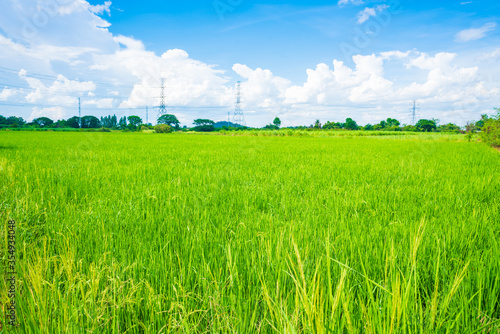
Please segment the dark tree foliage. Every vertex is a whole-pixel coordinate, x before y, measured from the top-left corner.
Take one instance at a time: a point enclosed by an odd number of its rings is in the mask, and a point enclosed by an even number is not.
[[[346,126],[345,125],[344,123],[337,122],[333,122],[327,121],[323,126],[323,127],[321,128],[330,130],[333,129],[342,129]]]
[[[134,129],[138,127],[141,123],[142,125],[142,120],[139,116],[131,115],[133,116],[129,116],[127,119],[129,123],[129,126]]]
[[[439,126],[437,130],[441,132],[455,132],[457,133],[461,131],[460,127],[452,123],[447,123],[449,124],[441,125]]]
[[[121,117],[118,123],[118,128],[123,129],[125,129],[127,126],[127,121],[125,116],[124,116],[122,117]]]
[[[6,118],[6,117],[0,115],[0,126],[3,127],[20,127],[26,124],[26,123],[22,117],[11,116]]]
[[[109,116],[101,117],[101,125],[106,128],[116,128],[118,125],[118,123],[116,115],[110,116],[112,115],[107,115]]]
[[[98,118],[94,116],[86,115],[88,116],[83,116],[81,119],[81,127],[84,128],[97,128],[102,127]]]
[[[78,116],[74,116],[70,118],[66,121],[66,126],[68,127],[75,128],[79,128],[80,126],[80,121]]]
[[[347,118],[346,121],[345,125],[345,129],[350,130],[357,130],[358,128],[358,126],[356,122],[351,118]]]
[[[417,122],[416,127],[419,131],[428,132],[436,131],[437,127],[437,121],[433,119],[431,120],[425,119],[421,119]]]
[[[500,147],[500,108],[496,109],[497,113],[496,117],[490,118],[484,121],[484,123],[481,129],[480,137],[482,141],[488,144],[496,147]]]
[[[157,121],[158,124],[166,124],[172,126],[176,127],[174,128],[179,128],[180,121],[179,123],[179,121],[175,115],[167,114],[160,116]]]
[[[34,119],[31,123],[40,127],[47,127],[53,124],[54,122],[54,121],[47,117],[41,117]]]
[[[279,128],[281,125],[281,121],[279,117],[275,117],[275,119],[273,121],[273,125]]]
[[[197,126],[213,125],[216,123],[212,120],[208,119],[195,119],[193,122],[194,125]]]
[[[481,117],[481,119],[475,123],[476,128],[479,129],[480,129],[485,125],[489,118],[487,114],[482,114]]]
[[[400,122],[398,120],[391,118],[387,118],[386,122],[388,127],[396,127],[400,125]]]

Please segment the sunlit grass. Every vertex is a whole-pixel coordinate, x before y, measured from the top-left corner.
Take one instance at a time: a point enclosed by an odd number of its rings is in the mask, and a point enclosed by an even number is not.
[[[18,333],[136,332],[231,333],[407,333],[436,332],[467,333],[499,330],[500,260],[500,154],[487,146],[455,139],[445,140],[401,136],[401,140],[358,137],[205,136],[188,134],[80,133],[42,133],[0,132],[0,214],[3,224],[2,235],[6,235],[7,219],[16,219],[18,252]],[[0,285],[2,305],[8,302],[4,280]]]

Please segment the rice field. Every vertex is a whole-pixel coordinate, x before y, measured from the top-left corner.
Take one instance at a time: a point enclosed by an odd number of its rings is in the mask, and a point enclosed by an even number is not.
[[[0,282],[1,323],[8,332],[32,333],[500,333],[500,152],[479,143],[465,141],[462,135],[323,137],[119,133],[5,132],[0,132],[0,212],[4,267],[8,257],[8,220],[16,221],[16,328],[8,325],[5,318],[9,286],[5,279]]]

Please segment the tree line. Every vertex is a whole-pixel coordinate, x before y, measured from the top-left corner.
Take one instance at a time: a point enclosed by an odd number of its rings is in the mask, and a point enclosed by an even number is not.
[[[39,117],[27,123],[22,117],[12,116],[8,117],[0,116],[0,128],[71,128],[115,130],[130,131],[136,131],[153,130],[161,133],[177,131],[186,131],[209,132],[221,130],[243,130],[249,128],[225,121],[217,122],[210,119],[194,119],[192,127],[180,127],[180,123],[176,116],[171,114],[160,115],[157,121],[157,125],[145,124],[141,117],[135,115],[119,118],[115,115],[110,115],[98,118],[94,116],[88,115],[82,117],[74,116],[70,118],[55,121],[47,117]],[[479,121],[468,123],[464,128],[452,123],[438,125],[439,121],[435,119],[421,119],[414,125],[401,124],[396,118],[388,118],[375,124],[358,125],[354,119],[348,118],[343,122],[327,122],[322,124],[319,120],[308,126],[286,127],[290,129],[333,130],[340,130],[391,131],[432,132],[480,132],[486,125],[489,132],[499,117],[490,117],[484,113]],[[281,128],[281,121],[279,117],[275,117],[271,123],[262,128],[264,129],[276,130]]]

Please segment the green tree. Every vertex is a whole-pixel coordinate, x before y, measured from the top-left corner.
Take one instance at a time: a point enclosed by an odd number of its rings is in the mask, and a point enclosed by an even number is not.
[[[63,120],[59,120],[53,123],[52,127],[57,128],[66,128],[68,127],[67,122],[66,120],[62,119]]]
[[[80,120],[78,116],[74,116],[70,118],[66,121],[66,126],[73,128],[79,128],[80,126]]]
[[[368,130],[367,131],[373,130],[373,126],[370,124],[366,124],[364,128],[364,130]]]
[[[460,132],[460,127],[452,123],[447,123],[449,124],[441,125],[437,128],[438,131],[443,132]]]
[[[396,127],[400,125],[400,122],[398,120],[390,118],[387,118],[386,122],[388,127]]]
[[[26,123],[22,117],[11,116],[6,119],[6,124],[12,127],[19,127],[25,125]]]
[[[497,109],[497,116],[492,118],[485,120],[483,125],[481,129],[480,136],[481,140],[486,143],[493,146],[500,147],[500,108]]]
[[[437,125],[437,121],[433,119],[431,120],[425,119],[421,119],[417,122],[416,127],[419,131],[427,132],[436,131]]]
[[[100,125],[100,121],[97,117],[89,115],[85,116],[84,115],[81,119],[81,127],[84,128],[98,128],[102,125]]]
[[[127,126],[127,121],[125,116],[124,116],[122,117],[121,117],[118,123],[118,128],[121,129],[125,129]]]
[[[273,121],[273,125],[274,125],[279,128],[281,125],[281,121],[279,117],[275,117],[275,119]]]
[[[322,124],[321,124],[320,120],[316,120],[314,125],[313,128],[316,129],[320,129],[322,128]]]
[[[46,117],[40,117],[35,119],[34,119],[32,123],[40,127],[47,127],[53,124],[54,122],[50,118]]]
[[[129,127],[133,130],[135,130],[141,123],[142,125],[142,119],[138,116],[132,115],[127,118],[129,125]]]
[[[160,116],[157,121],[158,124],[166,124],[170,126],[174,126],[177,130],[179,127],[180,123],[175,115],[167,114]]]
[[[215,131],[215,122],[209,119],[195,119],[193,123],[195,126],[192,130],[199,132],[210,132]]]
[[[476,122],[476,125],[475,123],[477,129],[480,129],[485,125],[489,118],[487,114],[482,114],[480,120]]]
[[[345,125],[345,129],[350,130],[357,130],[358,128],[358,126],[356,122],[351,118],[347,118],[346,121]]]
[[[402,127],[402,131],[413,132],[417,132],[418,130],[416,126],[412,125],[405,125]]]
[[[193,122],[194,125],[196,126],[213,125],[216,123],[212,120],[208,119],[195,119]]]

